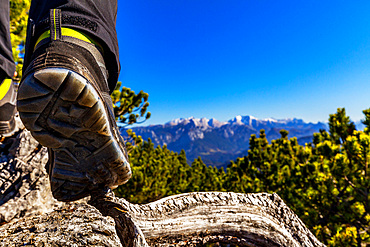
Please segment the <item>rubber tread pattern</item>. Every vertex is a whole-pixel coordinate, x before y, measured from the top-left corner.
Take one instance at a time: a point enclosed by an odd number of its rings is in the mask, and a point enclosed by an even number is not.
[[[115,187],[128,181],[131,176],[131,172],[125,151],[113,133],[114,126],[110,126],[109,116],[103,101],[97,92],[88,80],[77,73],[63,68],[44,68],[26,76],[19,88],[17,105],[20,116],[26,127],[40,144],[50,148],[54,152],[50,177],[53,195],[57,199],[63,201],[72,201],[88,195],[90,191],[94,190],[100,187]]]

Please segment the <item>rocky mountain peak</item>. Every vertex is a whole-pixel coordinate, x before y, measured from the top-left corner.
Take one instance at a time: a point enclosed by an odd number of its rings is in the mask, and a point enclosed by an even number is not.
[[[312,140],[313,133],[317,132],[321,129],[327,129],[326,125],[322,123],[305,123],[303,120],[294,118],[277,120],[272,118],[261,119],[251,116],[243,116],[239,115],[226,122],[222,122],[215,119],[199,118],[192,117],[186,118],[179,118],[162,125],[155,125],[144,127],[136,127],[132,129],[138,135],[142,136],[144,140],[150,138],[155,145],[166,145],[171,151],[179,152],[184,149],[190,162],[199,156],[201,156],[204,162],[209,165],[214,165],[218,166],[227,164],[231,160],[244,155],[249,145],[249,139],[252,134],[259,135],[259,130],[264,129],[268,140],[276,139],[280,137],[279,130],[284,129],[289,131],[289,137],[297,137],[300,144],[304,145],[304,143]],[[123,136],[126,131],[122,131]]]
[[[208,121],[208,125],[215,128],[218,128],[228,123],[224,122],[221,122],[215,119],[216,118],[212,118]]]
[[[243,117],[240,115],[237,116],[227,122],[230,124],[243,125],[244,125],[243,121],[242,123]]]

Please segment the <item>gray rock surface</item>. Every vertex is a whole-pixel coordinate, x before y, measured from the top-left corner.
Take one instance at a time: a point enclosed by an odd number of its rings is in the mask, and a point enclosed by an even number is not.
[[[11,224],[6,224],[0,227],[0,246],[90,246],[122,246],[115,229],[115,221],[110,217],[105,217],[95,208],[85,203],[69,203],[49,213],[31,217],[25,217]]]
[[[48,158],[47,149],[39,144],[31,135],[29,131],[21,129],[14,138],[10,138],[1,144],[0,155],[0,223],[8,222],[16,218],[37,215],[52,211],[55,207],[63,204],[56,201],[52,196],[47,174],[45,168]],[[18,118],[18,126],[22,126]]]

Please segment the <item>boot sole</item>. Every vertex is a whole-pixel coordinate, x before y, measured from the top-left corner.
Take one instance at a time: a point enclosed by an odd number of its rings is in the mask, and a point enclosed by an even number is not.
[[[67,69],[57,68],[46,68],[30,74],[25,78],[19,87],[18,94],[17,106],[21,119],[26,127],[41,145],[51,148],[54,152],[54,162],[51,175],[52,191],[57,200],[69,200],[86,195],[90,191],[102,186],[115,187],[128,181],[131,176],[130,166],[120,145],[114,136],[113,131],[105,105],[102,98],[87,79],[77,73]]]

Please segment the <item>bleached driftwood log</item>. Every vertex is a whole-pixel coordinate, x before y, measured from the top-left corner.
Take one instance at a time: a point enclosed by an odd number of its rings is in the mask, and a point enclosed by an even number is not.
[[[61,203],[54,200],[51,195],[47,174],[44,167],[47,160],[47,152],[31,137],[29,131],[21,130],[15,137],[1,144],[0,149],[1,156],[0,161],[0,246],[19,246],[29,244],[35,246],[149,246],[198,246],[207,243],[228,243],[240,246],[323,246],[305,226],[299,218],[286,205],[277,194],[260,193],[256,194],[248,194],[213,192],[204,192],[183,194],[165,198],[149,204],[141,205],[132,204],[122,198],[116,198],[112,191],[102,192],[92,196],[87,204],[87,200],[71,203]]]

